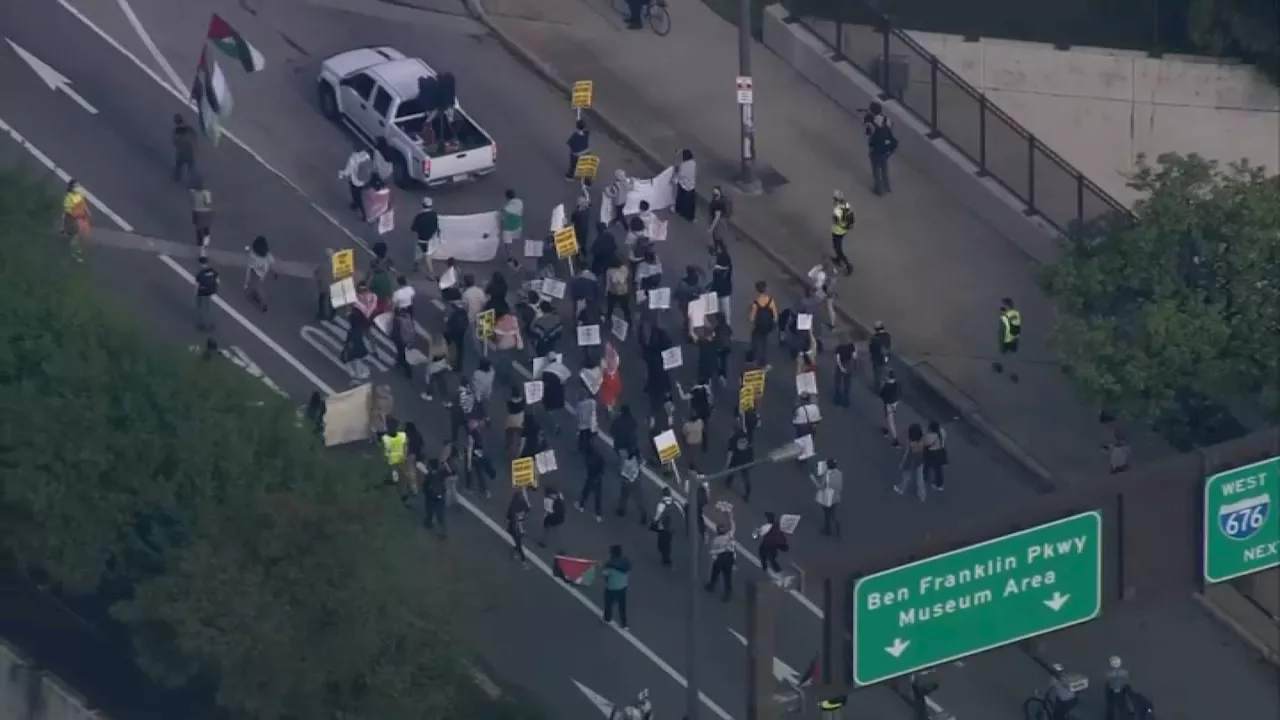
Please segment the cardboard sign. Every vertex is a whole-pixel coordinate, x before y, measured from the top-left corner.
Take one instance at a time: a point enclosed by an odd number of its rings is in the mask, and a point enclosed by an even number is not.
[[[667,370],[671,370],[682,366],[683,362],[682,355],[682,350],[680,346],[674,346],[662,352],[663,369]]]
[[[671,290],[668,288],[657,288],[650,291],[648,295],[648,307],[655,310],[666,309],[670,307],[671,299]]]
[[[738,405],[739,411],[744,413],[749,410],[755,407],[756,403],[756,394],[751,387],[744,385],[739,392],[739,400]]]
[[[540,240],[525,240],[524,245],[524,257],[529,258],[539,258],[543,255],[544,249],[544,242]]]
[[[565,282],[554,278],[546,278],[542,280],[540,294],[557,299],[564,299],[567,290],[567,286]]]
[[[587,109],[592,107],[593,97],[593,81],[589,80],[582,80],[574,82],[571,93],[571,107],[575,109]]]
[[[554,238],[556,252],[558,257],[563,259],[569,257],[576,256],[579,251],[579,247],[574,228],[571,226],[555,231]]]
[[[577,339],[579,347],[597,346],[601,344],[601,334],[599,325],[581,325],[577,327]]]
[[[541,381],[529,381],[524,383],[524,393],[526,404],[533,404],[541,401],[544,395],[544,383]]]
[[[330,302],[333,308],[341,308],[355,303],[357,299],[356,290],[353,277],[349,276],[331,284],[329,292],[330,298]]]
[[[765,372],[763,369],[747,371],[743,375],[743,387],[750,389],[757,398],[763,395],[765,387]]]
[[[476,319],[476,334],[478,339],[482,340],[486,340],[494,335],[496,323],[496,314],[494,309],[487,309],[477,314]]]
[[[621,317],[612,316],[612,334],[620,341],[625,342],[629,331],[629,323]]]
[[[585,368],[579,371],[579,375],[589,392],[594,396],[598,393],[603,381],[603,369],[598,368]]]
[[[702,311],[704,315],[711,315],[719,313],[719,300],[716,292],[706,292],[696,302],[700,302]]]
[[[647,226],[646,232],[650,240],[656,242],[662,242],[667,240],[668,236],[668,221],[653,216]]]
[[[526,487],[524,488],[536,487],[536,475],[535,462],[534,458],[525,457],[512,460],[511,465],[511,474],[513,487]]]
[[[536,469],[539,475],[550,473],[558,469],[555,453],[551,448],[535,455],[534,459]]]
[[[669,429],[654,437],[654,445],[662,462],[669,462],[674,460],[680,456],[681,452],[674,431]]]
[[[335,281],[353,276],[355,271],[355,258],[353,249],[346,249],[334,253],[331,257],[331,263],[332,275]]]
[[[814,440],[812,435],[805,435],[793,441],[801,448],[801,453],[797,459],[800,460],[806,460],[815,456]]]
[[[441,290],[447,289],[458,284],[458,274],[456,268],[448,266],[439,279],[438,285]]]
[[[812,329],[813,325],[813,318],[812,314],[802,313],[797,315],[797,329],[801,331],[808,331]]]
[[[599,166],[599,158],[593,155],[583,155],[578,158],[575,167],[574,175],[575,179],[579,179],[594,178],[597,174]]]
[[[806,372],[795,376],[796,390],[797,395],[802,395],[817,396],[817,381],[815,372]]]
[[[389,209],[377,218],[377,230],[380,235],[384,235],[393,231],[395,226],[393,209]]]
[[[789,535],[793,534],[798,526],[801,516],[797,514],[784,514],[779,517],[779,526],[783,533]]]

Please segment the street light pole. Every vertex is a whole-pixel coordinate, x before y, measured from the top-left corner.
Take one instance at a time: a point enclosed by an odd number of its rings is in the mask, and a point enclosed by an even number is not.
[[[741,162],[739,185],[741,191],[746,194],[757,194],[763,191],[756,173],[756,147],[755,140],[753,84],[751,64],[752,22],[752,0],[739,0],[738,35],[739,67],[738,96],[741,136],[740,158]],[[744,91],[743,84],[745,78],[747,86]]]
[[[707,475],[693,473],[689,484],[685,485],[676,463],[672,461],[671,466],[676,481],[685,490],[686,498],[685,510],[689,549],[689,562],[686,603],[686,707],[685,720],[698,720],[700,716],[701,696],[697,677],[698,655],[697,633],[699,624],[698,615],[701,579],[700,567],[701,537],[698,524],[698,484],[712,481],[742,470],[766,463],[779,463],[799,457],[803,451],[799,445],[793,442],[771,451],[765,457]]]

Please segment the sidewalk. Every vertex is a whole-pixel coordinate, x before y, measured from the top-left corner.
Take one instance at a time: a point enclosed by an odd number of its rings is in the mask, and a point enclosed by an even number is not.
[[[801,273],[830,252],[828,226],[832,189],[842,189],[859,218],[847,248],[857,270],[840,286],[843,310],[864,328],[883,320],[894,337],[895,347],[920,380],[1033,470],[1059,484],[1094,476],[1108,469],[1096,409],[1080,397],[1056,363],[1051,347],[1052,307],[1037,285],[1038,262],[978,217],[936,181],[898,157],[893,167],[894,193],[884,198],[873,197],[861,130],[856,121],[764,47],[755,42],[752,55],[760,174],[767,192],[761,197],[736,199],[736,226],[771,258]],[[739,123],[735,95],[738,31],[700,2],[671,3],[672,31],[667,37],[627,30],[607,0],[468,0],[512,49],[559,83],[593,79],[597,125],[609,125],[657,165],[670,165],[681,148],[691,148],[699,160],[699,191],[719,184],[729,188],[738,166]],[[1019,385],[991,372],[1000,299],[1013,297],[1025,321]],[[1137,460],[1144,463],[1169,450],[1161,441],[1130,432]]]

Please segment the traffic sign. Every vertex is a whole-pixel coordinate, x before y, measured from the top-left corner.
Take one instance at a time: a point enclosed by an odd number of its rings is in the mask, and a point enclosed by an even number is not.
[[[1206,479],[1204,491],[1203,542],[1203,574],[1206,583],[1215,583],[1280,566],[1280,519],[1276,515],[1280,499],[1280,457],[1273,458],[1214,475]]]
[[[739,105],[746,105],[753,104],[753,78],[749,76],[738,76],[736,79],[737,101]]]
[[[1101,608],[1101,514],[1090,511],[861,578],[854,586],[853,650],[855,684],[867,685],[1097,618]]]

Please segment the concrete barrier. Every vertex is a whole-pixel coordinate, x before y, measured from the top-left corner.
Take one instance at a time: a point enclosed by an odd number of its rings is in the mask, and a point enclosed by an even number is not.
[[[84,699],[54,676],[33,665],[14,648],[0,640],[0,718],[16,720],[104,720],[104,715],[88,707]]]

